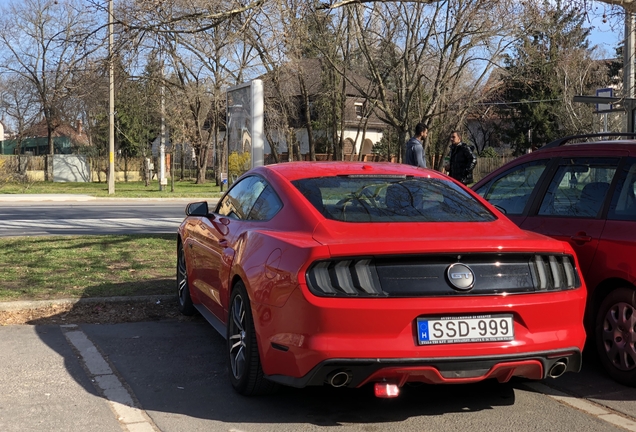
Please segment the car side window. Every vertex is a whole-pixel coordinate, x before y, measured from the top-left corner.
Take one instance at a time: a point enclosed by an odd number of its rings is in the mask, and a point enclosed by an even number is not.
[[[618,174],[619,177],[615,191],[613,195],[608,216],[608,219],[617,220],[636,221],[636,159],[630,158],[624,168]]]
[[[552,179],[541,204],[538,214],[542,216],[556,216],[590,218],[598,217],[607,196],[619,162],[619,158],[576,158],[572,159],[564,159]]]
[[[266,184],[264,180],[257,176],[249,176],[234,184],[222,200],[217,207],[217,213],[232,219],[246,220],[256,201],[265,188]]]
[[[271,186],[272,185],[267,184],[256,201],[248,217],[249,220],[268,220],[275,216],[282,207],[282,202]]]
[[[476,192],[481,195],[492,204],[504,209],[506,214],[511,215],[522,214],[535,187],[538,183],[550,160],[546,159],[524,163],[513,168],[492,182],[489,188],[486,184],[487,191],[476,190]]]

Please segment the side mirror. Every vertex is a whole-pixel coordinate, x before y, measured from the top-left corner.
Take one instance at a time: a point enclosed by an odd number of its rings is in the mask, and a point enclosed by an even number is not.
[[[209,217],[209,210],[207,201],[203,201],[199,202],[189,203],[186,207],[185,212],[187,216],[198,216]]]

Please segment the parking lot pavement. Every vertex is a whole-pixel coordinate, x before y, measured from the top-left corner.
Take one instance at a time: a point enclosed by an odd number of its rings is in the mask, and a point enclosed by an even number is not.
[[[550,386],[563,391],[575,397],[586,399],[594,403],[636,420],[636,388],[629,387],[619,384],[606,375],[599,361],[595,355],[587,355],[584,351],[583,368],[579,374],[566,374],[555,380],[550,380],[546,381]]]
[[[274,395],[263,398],[244,398],[233,391],[229,382],[224,350],[225,342],[201,317],[191,321],[164,321],[111,324],[89,324],[58,326],[0,326],[0,431],[126,431],[130,432],[223,431],[229,430],[259,432],[333,429],[334,425],[353,431],[384,430],[425,430],[450,431],[470,427],[474,430],[505,429],[514,424],[517,431],[556,430],[636,430],[636,390],[615,384],[596,369],[586,369],[580,374],[567,374],[559,379],[544,381],[544,386],[559,383],[559,388],[572,396],[576,391],[594,402],[581,405],[580,399],[554,396],[545,391],[533,389],[526,380],[505,384],[489,382],[460,386],[431,386],[405,387],[399,402],[375,398],[371,389],[336,389],[325,387],[299,389],[283,388]]]
[[[120,424],[114,414],[98,393],[64,336],[59,326],[0,326],[0,408],[0,431],[6,432],[41,431],[122,431]]]

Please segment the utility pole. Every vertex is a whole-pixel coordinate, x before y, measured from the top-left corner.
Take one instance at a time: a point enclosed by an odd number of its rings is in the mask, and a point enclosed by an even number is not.
[[[114,69],[113,46],[114,42],[113,29],[113,0],[109,0],[108,12],[109,16],[108,27],[108,32],[109,72],[109,164],[108,187],[108,193],[110,195],[115,193],[115,184],[114,153],[114,120],[115,115],[114,98]]]
[[[636,28],[634,20],[636,11],[636,1],[632,0],[599,0],[604,3],[619,5],[623,7],[625,12],[624,32],[625,40],[623,58],[623,95],[624,100],[623,104],[626,114],[626,123],[625,121],[626,132],[634,132],[636,107],[633,100],[634,96],[635,76],[635,65],[634,65],[636,45],[636,40],[634,32]]]
[[[160,163],[159,190],[164,191],[167,184],[166,174],[165,153],[166,136],[165,131],[165,86],[162,81],[161,91],[161,126],[160,149]],[[162,67],[162,80],[163,82],[163,65]]]
[[[635,39],[634,13],[626,8],[625,9],[625,42],[624,49],[623,72],[623,96],[628,100],[634,98],[634,85],[635,81],[634,70],[634,54],[636,46]],[[634,132],[634,107],[632,103],[626,103],[626,132]]]

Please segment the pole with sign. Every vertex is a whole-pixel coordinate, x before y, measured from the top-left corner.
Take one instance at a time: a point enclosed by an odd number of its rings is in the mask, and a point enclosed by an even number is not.
[[[608,132],[608,112],[612,111],[613,107],[612,104],[600,103],[596,103],[596,111],[602,115],[603,121],[603,128],[602,132]],[[596,97],[613,97],[613,88],[605,88],[603,89],[596,89]]]

